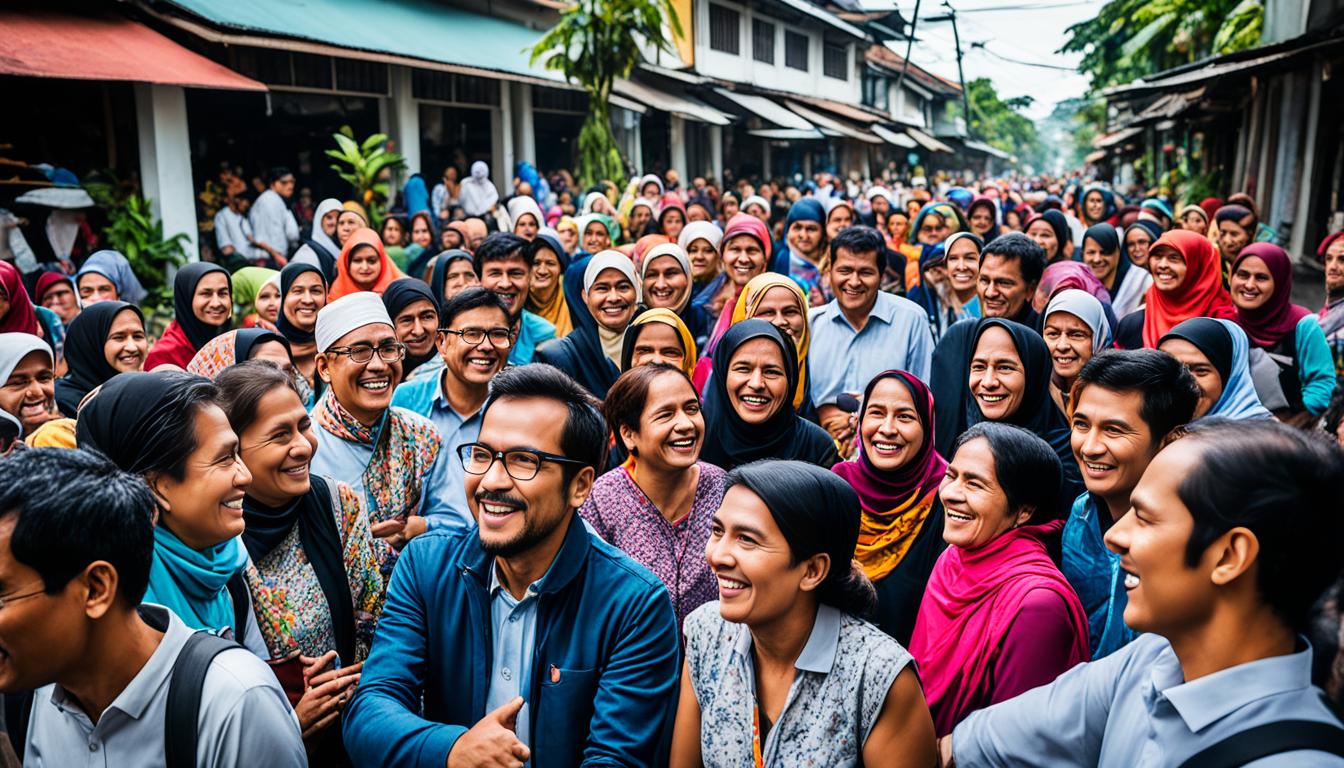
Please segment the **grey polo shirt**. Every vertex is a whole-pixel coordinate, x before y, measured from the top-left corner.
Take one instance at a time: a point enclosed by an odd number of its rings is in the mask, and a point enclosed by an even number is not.
[[[1138,766],[1178,766],[1195,754],[1232,735],[1271,722],[1296,719],[1338,723],[1311,682],[1311,651],[1304,639],[1298,652],[1246,663],[1187,682],[1171,645],[1161,636],[1145,633],[1118,651],[1098,661],[1078,665],[1049,684],[972,714],[954,729],[951,740],[958,768],[1013,765],[1085,766],[1116,768]],[[1247,763],[1255,768],[1289,768],[1295,766],[1344,767],[1344,758],[1300,749]]]
[[[164,732],[166,704],[172,667],[192,631],[165,607],[147,604],[140,609],[145,621],[166,634],[143,668],[102,713],[96,725],[65,690],[54,684],[36,690],[27,739],[25,766],[119,768],[164,765]],[[197,766],[207,768],[265,765],[269,767],[307,766],[307,759],[296,717],[280,685],[267,665],[244,648],[227,650],[214,657],[204,681],[198,725]]]

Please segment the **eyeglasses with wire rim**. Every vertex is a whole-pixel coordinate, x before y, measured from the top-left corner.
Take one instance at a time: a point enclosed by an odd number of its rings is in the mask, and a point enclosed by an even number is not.
[[[527,481],[535,478],[544,463],[548,462],[582,467],[590,466],[585,462],[558,455],[532,449],[514,449],[499,451],[480,443],[467,443],[458,446],[457,452],[464,469],[468,474],[483,475],[487,473],[496,461],[503,461],[506,473],[515,480]]]
[[[471,328],[459,330],[440,328],[439,331],[446,334],[458,335],[463,342],[471,346],[476,346],[482,343],[488,337],[491,345],[500,348],[512,347],[514,334],[511,330],[504,328],[493,328],[488,330],[476,328]]]
[[[347,356],[355,364],[365,364],[371,361],[376,351],[381,360],[387,363],[393,363],[401,361],[405,357],[407,350],[406,346],[400,342],[390,341],[375,347],[365,344],[328,348],[327,353]]]

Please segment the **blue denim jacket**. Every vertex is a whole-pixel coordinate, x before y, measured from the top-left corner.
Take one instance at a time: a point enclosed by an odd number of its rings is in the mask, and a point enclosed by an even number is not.
[[[1106,548],[1097,519],[1101,511],[1089,492],[1083,492],[1075,501],[1063,532],[1061,570],[1078,595],[1088,616],[1090,656],[1094,661],[1115,652],[1129,643],[1137,634],[1124,624],[1123,615],[1128,596],[1124,588],[1119,556]]]
[[[658,579],[626,555],[590,534],[575,513],[549,572],[540,580],[536,638],[528,700],[532,768],[602,765],[645,766],[661,762],[671,729],[678,678],[678,629],[666,589]],[[415,538],[403,552],[389,584],[375,640],[355,696],[344,714],[343,734],[347,750],[356,766],[443,766],[457,738],[483,717],[492,664],[489,583],[493,557],[483,551],[475,527],[465,532],[432,531]]]

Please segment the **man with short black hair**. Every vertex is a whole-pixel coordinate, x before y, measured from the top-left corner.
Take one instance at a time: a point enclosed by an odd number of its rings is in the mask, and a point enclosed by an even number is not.
[[[1327,442],[1278,422],[1207,419],[1190,426],[1188,435],[1169,444],[1152,460],[1130,497],[1131,509],[1106,532],[1106,545],[1119,555],[1128,597],[1124,623],[1142,635],[1105,659],[1078,665],[1047,685],[971,714],[940,742],[943,765],[1149,766],[1170,765],[1344,766],[1344,730],[1319,689],[1311,686],[1311,647],[1301,635],[1317,597],[1340,576],[1338,544],[1344,531],[1344,454]]]
[[[556,329],[552,323],[524,308],[528,297],[534,251],[527,240],[514,234],[497,232],[486,237],[475,250],[473,264],[482,288],[492,291],[504,301],[508,309],[514,339],[507,362],[512,365],[522,365],[532,362],[534,352],[537,346],[556,337]]]
[[[1064,529],[1061,570],[1074,588],[1088,614],[1091,658],[1096,660],[1117,650],[1132,640],[1135,633],[1124,624],[1123,615],[1127,600],[1119,556],[1107,549],[1102,537],[1111,526],[1128,512],[1130,495],[1169,434],[1191,420],[1200,394],[1193,377],[1184,366],[1168,354],[1156,350],[1110,351],[1096,355],[1080,370],[1070,396],[1071,446],[1087,491],[1076,498]]]
[[[871,227],[857,226],[844,229],[830,243],[830,267],[828,275],[835,299],[809,313],[811,339],[808,366],[810,393],[821,423],[846,451],[852,451],[854,434],[848,413],[836,405],[842,394],[859,395],[876,374],[894,367],[928,380],[934,343],[925,312],[911,300],[880,290],[880,283],[886,267],[885,244],[881,235]]]
[[[981,254],[977,290],[984,317],[1002,317],[1035,328],[1038,322],[1037,313],[1032,309],[1031,301],[1046,266],[1045,252],[1039,245],[1022,233],[1010,232],[987,242]]]
[[[267,189],[259,195],[253,205],[249,216],[255,245],[267,252],[277,267],[285,266],[289,255],[300,241],[300,231],[296,220],[287,203],[293,195],[296,181],[293,173],[286,167],[276,167],[267,174]]]
[[[170,691],[181,694],[186,683],[172,674],[193,632],[165,607],[142,603],[154,557],[153,496],[142,478],[123,472],[102,456],[78,449],[32,449],[0,461],[0,639],[4,662],[0,666],[0,689],[6,696],[34,689],[24,760],[30,765],[67,766],[79,765],[136,766],[164,765],[168,723]],[[248,650],[238,646],[218,652],[209,662],[200,691],[198,715],[190,721],[195,730],[195,752],[187,761],[198,766],[307,766],[297,718],[270,668]]]
[[[675,707],[679,634],[666,589],[659,580],[625,554],[590,534],[575,511],[586,499],[605,456],[608,432],[590,394],[555,367],[534,364],[506,370],[494,378],[477,441],[456,447],[466,473],[466,494],[479,525],[466,533],[430,532],[409,544],[391,578],[377,636],[344,721],[345,743],[356,765],[510,766],[655,765]]]

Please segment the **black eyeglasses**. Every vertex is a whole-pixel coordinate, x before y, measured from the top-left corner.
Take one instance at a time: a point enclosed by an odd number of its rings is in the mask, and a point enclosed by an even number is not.
[[[488,330],[472,328],[463,330],[439,329],[444,333],[457,335],[467,344],[473,346],[481,344],[487,337],[493,347],[506,348],[513,344],[513,333],[507,328],[495,328]]]
[[[480,443],[469,443],[458,446],[457,451],[465,472],[475,475],[485,475],[497,460],[502,460],[507,474],[514,479],[520,481],[527,481],[536,477],[545,462],[578,466],[589,466],[584,462],[558,455],[530,449],[518,449],[498,451]]]
[[[399,342],[386,342],[376,348],[366,344],[359,344],[350,346],[330,348],[326,352],[347,356],[353,362],[357,364],[366,364],[372,360],[375,351],[384,362],[393,363],[404,359],[406,352],[406,346]]]

